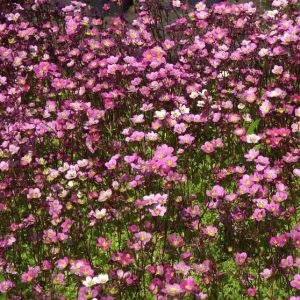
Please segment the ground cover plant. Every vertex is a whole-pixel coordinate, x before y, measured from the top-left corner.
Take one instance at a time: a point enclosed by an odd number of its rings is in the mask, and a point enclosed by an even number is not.
[[[238,4],[221,3],[208,8],[200,1],[193,9],[178,0],[166,3],[156,0],[140,0],[137,4],[138,17],[130,23],[118,16],[108,21],[92,17],[84,3],[75,0],[61,8],[50,0],[0,1],[0,299],[160,299],[280,299],[299,300],[300,282],[299,162],[300,100],[300,22],[299,5],[296,0],[273,0],[272,10],[260,11],[252,3]]]

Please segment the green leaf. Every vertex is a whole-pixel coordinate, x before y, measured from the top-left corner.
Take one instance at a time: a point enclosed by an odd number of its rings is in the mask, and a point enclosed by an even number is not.
[[[206,160],[208,164],[211,164],[211,157],[208,155],[206,155]]]
[[[253,121],[250,125],[247,131],[247,134],[253,134],[255,130],[258,126],[260,121],[260,119],[257,119]]]

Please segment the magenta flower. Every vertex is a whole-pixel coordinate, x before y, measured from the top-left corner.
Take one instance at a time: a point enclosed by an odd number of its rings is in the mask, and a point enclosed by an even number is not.
[[[181,287],[180,285],[175,283],[176,284],[166,284],[165,288],[163,289],[164,293],[170,296],[175,296],[184,292],[184,291]]]
[[[211,263],[210,262],[209,260],[207,260],[203,261],[203,262],[199,264],[195,264],[193,267],[194,270],[199,274],[204,274],[208,272],[209,272]]]
[[[56,274],[52,274],[52,278],[54,286],[55,285],[64,285],[65,283],[65,278],[64,274],[60,273]]]
[[[186,292],[189,293],[193,292],[198,291],[198,287],[193,277],[189,276],[187,278],[183,280],[180,284],[181,288]]]
[[[247,291],[248,296],[251,297],[255,297],[257,292],[257,289],[255,288],[248,288]]]
[[[112,240],[106,240],[105,238],[101,237],[99,237],[98,240],[97,246],[103,250],[103,251],[107,251],[109,249],[112,242]]]
[[[225,191],[223,187],[218,185],[216,185],[211,189],[213,190],[207,190],[206,192],[207,196],[211,197],[212,198],[220,198],[225,196]]]
[[[290,283],[290,285],[294,288],[298,290],[300,290],[300,274],[296,274],[295,276],[294,274],[294,278]]]
[[[69,262],[69,258],[68,257],[64,257],[64,258],[57,260],[57,263],[56,264],[58,269],[60,270],[64,270],[67,266]]]
[[[11,289],[15,287],[15,285],[12,281],[8,280],[3,280],[5,281],[0,282],[0,293],[6,293],[10,291]]]
[[[299,75],[300,19],[297,0],[272,0],[268,9],[261,9],[258,3],[225,1],[211,5],[206,0],[193,4],[186,0],[159,1],[149,0],[135,1],[135,8],[127,17],[125,0],[108,1],[97,13],[86,1],[10,0],[0,2],[0,221],[1,225],[0,248],[1,292],[9,299],[97,299],[101,300],[132,299],[213,299],[239,284],[243,289],[242,294],[252,298],[265,297],[272,285],[274,295],[285,295],[296,300],[300,279],[295,269],[299,267],[300,225],[297,221],[298,202],[300,110]],[[256,266],[257,253],[274,254],[258,256],[260,269]],[[259,278],[259,289],[254,283]]]
[[[189,273],[190,269],[190,267],[183,262],[179,262],[181,263],[174,264],[173,266],[176,271],[181,274],[186,275]]]
[[[156,204],[153,208],[149,208],[149,210],[152,216],[164,216],[167,210],[167,208],[166,207],[159,204],[157,206]]]
[[[134,234],[134,236],[135,240],[142,243],[142,245],[145,245],[146,244],[151,240],[152,236],[150,233],[144,231],[140,231],[140,232]]]
[[[242,266],[246,263],[247,257],[248,257],[246,252],[241,252],[243,253],[236,253],[235,256],[235,262],[238,266]]]
[[[248,153],[244,155],[247,160],[248,161],[252,161],[259,155],[259,151],[254,149],[250,149]]]
[[[2,161],[0,163],[0,169],[3,173],[4,172],[9,170],[9,166],[8,162]]]
[[[41,192],[39,188],[30,188],[28,192],[27,197],[29,199],[37,199],[41,197]]]
[[[205,144],[201,146],[201,150],[208,154],[211,153],[213,153],[215,149],[213,144],[212,143],[207,141],[208,142],[203,143]]]
[[[271,269],[265,268],[261,273],[260,271],[260,275],[263,279],[267,279],[271,277],[273,273],[273,270]]]
[[[254,214],[253,212],[252,218],[253,218],[257,221],[259,222],[263,220],[264,220],[264,219],[266,215],[265,209],[257,209],[259,208],[255,209]]]
[[[281,261],[279,265],[279,267],[284,268],[292,267],[294,264],[293,258],[290,254],[288,257],[284,259],[285,258],[281,259]]]
[[[215,237],[218,231],[216,227],[212,226],[207,226],[207,227],[203,229],[203,232],[207,235],[211,237]]]
[[[172,234],[170,235],[168,240],[169,244],[175,248],[179,248],[183,246],[184,244],[184,242],[181,236],[178,236],[174,234]]]

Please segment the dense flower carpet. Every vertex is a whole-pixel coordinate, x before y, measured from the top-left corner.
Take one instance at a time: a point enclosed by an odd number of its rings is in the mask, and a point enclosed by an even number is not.
[[[158,300],[180,299],[237,300],[243,299],[300,300],[300,223],[299,219],[300,187],[299,145],[300,119],[300,12],[298,0],[273,0],[271,9],[262,11],[252,3],[231,4],[219,3],[207,8],[203,1],[190,8],[185,1],[140,0],[135,2],[137,15],[131,23],[123,16],[100,18],[90,15],[87,3],[72,1],[60,8],[55,1],[45,0],[0,1],[0,299],[23,300],[29,299]]]

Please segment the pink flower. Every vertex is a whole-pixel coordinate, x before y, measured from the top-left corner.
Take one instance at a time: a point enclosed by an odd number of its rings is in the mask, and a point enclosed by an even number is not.
[[[183,280],[180,284],[181,288],[183,288],[187,293],[191,293],[191,292],[199,290],[198,289],[198,288],[195,281],[193,277],[189,276],[187,278]]]
[[[298,290],[300,290],[300,274],[296,274],[295,276],[294,274],[294,278],[290,283],[291,286]]]
[[[170,296],[175,296],[179,294],[184,292],[184,291],[181,287],[180,285],[175,283],[176,284],[166,284],[165,289],[164,287],[163,292]]]
[[[150,233],[144,231],[140,231],[140,232],[134,234],[135,241],[136,239],[137,241],[142,243],[142,245],[145,245],[146,244],[151,240],[152,236]]]
[[[213,144],[212,143],[207,141],[208,142],[203,143],[205,144],[201,146],[201,150],[208,154],[214,152],[215,149]]]
[[[206,192],[207,196],[211,197],[212,198],[220,198],[225,196],[225,191],[223,187],[218,185],[216,185],[211,189],[213,190],[207,190]]]
[[[105,238],[101,237],[99,237],[98,240],[97,246],[103,250],[103,251],[107,251],[109,249],[112,242],[112,240],[106,240]]]
[[[56,91],[59,90],[64,89],[66,87],[67,83],[67,81],[63,79],[57,78],[56,78],[52,81],[51,85]]]
[[[283,71],[283,67],[281,66],[275,65],[272,70],[272,73],[277,75],[281,75]]]
[[[183,246],[184,244],[184,242],[181,236],[175,234],[171,234],[169,237],[168,241],[170,245],[174,247],[175,248],[179,248]]]
[[[27,197],[29,199],[37,199],[41,197],[41,192],[39,188],[30,188],[28,192]]]
[[[259,208],[255,209],[254,214],[253,212],[252,218],[256,219],[255,220],[260,222],[261,221],[265,218],[266,214],[265,209],[257,209]]]
[[[244,156],[247,160],[248,161],[252,161],[259,155],[259,151],[252,148],[252,149],[249,150],[247,154],[244,155]]]
[[[170,155],[166,156],[161,162],[161,165],[164,165],[170,168],[173,168],[177,166],[177,157],[175,156],[168,156]]]
[[[264,101],[263,101],[259,108],[260,112],[261,112],[262,116],[266,116],[271,110],[273,107],[273,106],[270,101],[266,100]]]
[[[173,265],[174,268],[177,272],[186,276],[189,272],[190,271],[190,267],[183,262],[178,263]]]
[[[0,293],[6,293],[12,289],[14,286],[15,288],[15,284],[11,281],[9,280],[5,280],[1,282],[0,283]]]
[[[191,145],[193,142],[195,138],[189,134],[184,135],[180,136],[179,137],[179,144],[186,144]]]
[[[175,42],[171,40],[167,40],[169,39],[165,40],[162,44],[162,45],[165,50],[168,50],[174,47],[175,46]]]
[[[138,115],[135,115],[131,118],[130,118],[133,123],[138,124],[142,123],[146,120],[144,120],[144,115],[142,114]]]
[[[33,280],[37,278],[41,271],[39,266],[35,266],[37,267],[29,267],[28,271],[27,272],[22,274],[21,277],[21,281],[24,283],[29,283],[33,281]]]
[[[9,163],[5,161],[1,161],[0,164],[0,169],[2,172],[10,170],[9,169]]]
[[[236,253],[235,256],[235,263],[239,266],[243,266],[245,264],[247,257],[247,253],[245,252],[241,252],[243,253]]]
[[[240,120],[240,116],[237,114],[229,114],[227,117],[229,123],[238,123]]]
[[[185,123],[178,123],[180,124],[175,124],[174,128],[174,132],[175,132],[179,134],[184,133],[186,131],[186,127]]]
[[[212,226],[207,226],[207,227],[203,229],[203,232],[207,235],[211,237],[215,237],[218,231],[216,227]]]
[[[265,268],[260,274],[260,275],[263,279],[267,279],[271,277],[273,273],[273,270],[271,269]]]
[[[152,216],[164,216],[165,212],[166,214],[167,209],[166,207],[159,204],[157,205],[153,206],[155,207],[149,209],[150,212]]]
[[[64,285],[65,283],[65,278],[64,274],[60,273],[56,274],[52,274],[52,278],[54,286],[55,285]]]
[[[209,272],[211,263],[210,262],[209,260],[207,260],[203,261],[203,262],[199,264],[195,264],[193,267],[193,268],[197,274],[204,274]]]
[[[255,297],[257,292],[257,289],[255,288],[248,288],[247,293],[249,297]]]
[[[284,269],[290,267],[292,267],[294,264],[293,258],[290,254],[288,257],[284,259],[285,258],[281,259],[281,261],[279,265],[279,267]]]
[[[78,27],[78,23],[73,19],[71,19],[67,21],[66,24],[66,32],[68,35],[72,35],[76,32]]]
[[[69,258],[68,257],[64,257],[64,258],[57,260],[57,261],[56,265],[59,270],[64,270],[67,266],[69,262]]]

